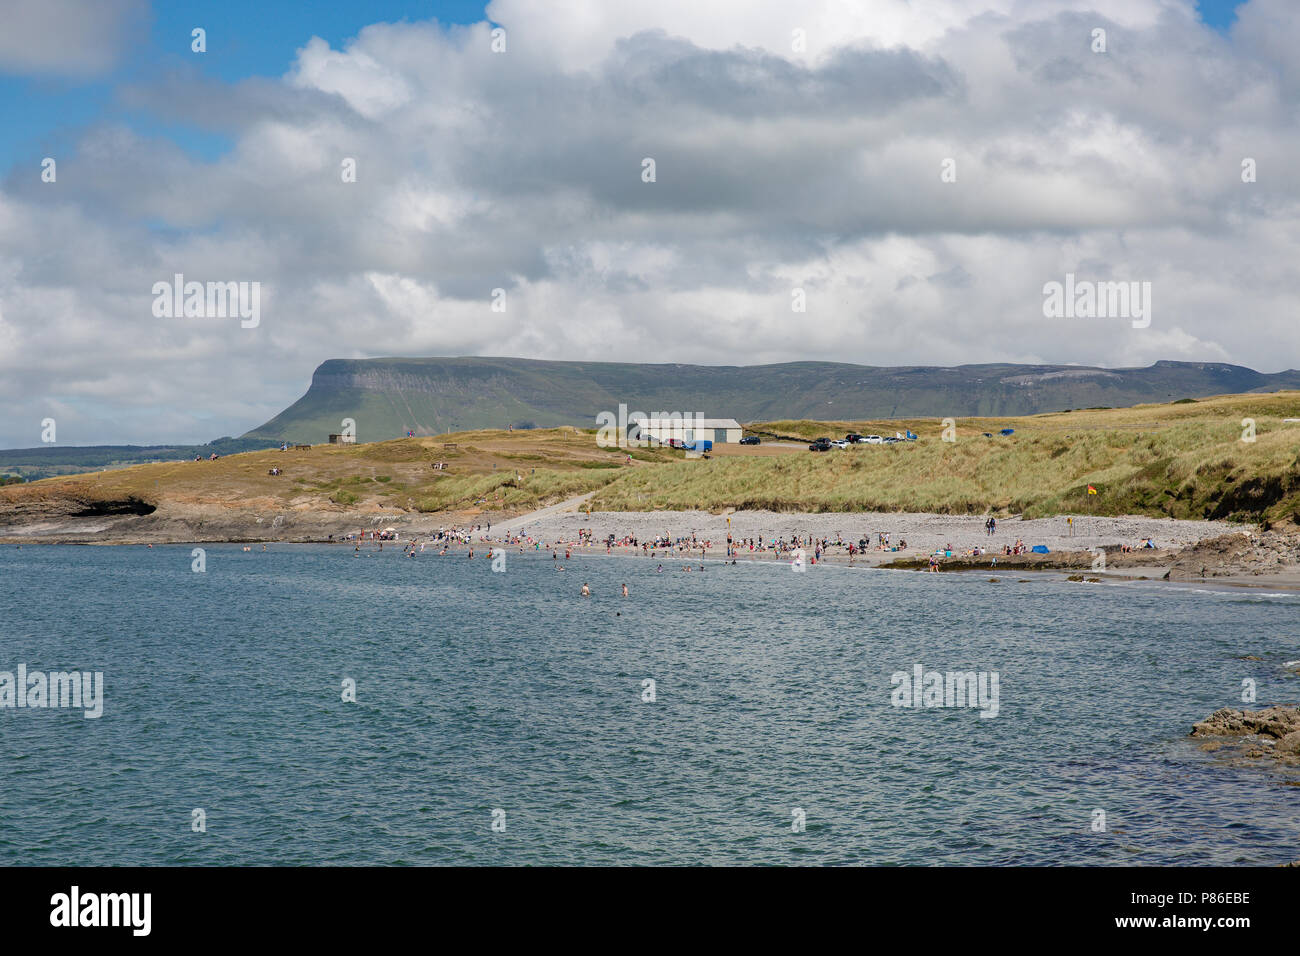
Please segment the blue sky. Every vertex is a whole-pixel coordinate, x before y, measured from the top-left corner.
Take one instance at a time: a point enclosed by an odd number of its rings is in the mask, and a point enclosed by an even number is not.
[[[0,141],[0,170],[7,170],[15,163],[67,150],[82,125],[96,121],[124,122],[142,134],[166,136],[197,155],[211,160],[230,145],[223,137],[193,127],[160,125],[154,119],[123,108],[114,92],[119,84],[147,80],[152,74],[170,69],[194,70],[229,83],[253,76],[279,76],[288,69],[298,49],[312,36],[319,36],[337,50],[368,24],[435,19],[444,24],[484,21],[486,4],[475,0],[442,0],[433,3],[410,0],[320,0],[310,3],[269,3],[264,0],[172,0],[152,5],[146,35],[138,38],[127,60],[109,74],[89,80],[0,75],[0,116],[5,117],[5,135]],[[1228,31],[1243,0],[1198,0],[1202,20],[1219,31]],[[190,53],[191,30],[197,26],[207,30],[207,53],[200,57]]]
[[[124,122],[143,134],[162,134],[202,157],[211,158],[229,145],[222,138],[192,127],[166,127],[122,107],[114,91],[120,84],[146,81],[161,70],[193,70],[228,83],[255,76],[279,77],[288,69],[296,53],[312,36],[319,36],[338,49],[368,24],[435,19],[442,23],[474,23],[485,19],[485,3],[472,0],[421,2],[414,0],[318,0],[308,3],[255,0],[170,0],[151,4],[143,35],[136,37],[125,62],[107,74],[89,79],[0,75],[0,116],[4,116],[5,134],[0,140],[0,170],[8,170],[13,163],[58,152],[75,142],[78,128],[95,121]],[[207,52],[201,57],[190,52],[191,32],[196,26],[207,30]]]

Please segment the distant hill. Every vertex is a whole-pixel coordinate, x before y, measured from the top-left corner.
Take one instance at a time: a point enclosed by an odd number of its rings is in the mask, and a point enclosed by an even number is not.
[[[1147,368],[1110,369],[1076,366],[992,364],[951,367],[876,367],[824,362],[802,362],[757,366],[716,366],[550,361],[511,357],[332,359],[320,364],[305,395],[271,420],[242,437],[267,441],[322,442],[348,418],[355,420],[359,442],[399,438],[410,428],[417,436],[481,428],[574,426],[595,427],[596,414],[626,404],[631,411],[696,413],[745,421],[1016,416],[1071,409],[1127,406],[1225,394],[1300,389],[1300,370],[1266,374],[1235,365],[1162,361]]]
[[[319,366],[305,395],[271,420],[238,438],[221,438],[204,445],[126,446],[49,446],[0,451],[0,475],[17,474],[32,479],[154,461],[173,461],[266,448],[281,441],[322,443],[348,418],[355,420],[360,442],[402,437],[408,429],[421,436],[484,428],[574,426],[595,427],[597,414],[627,404],[630,411],[695,413],[749,422],[764,421],[1022,416],[1044,412],[1165,402],[1218,395],[1300,389],[1300,370],[1266,374],[1235,365],[1160,361],[1148,368],[1112,369],[1079,366],[994,364],[945,367],[876,367],[824,362],[804,362],[757,366],[720,366],[550,361],[512,358],[465,357],[329,360]]]
[[[269,447],[273,443],[267,440],[224,437],[202,445],[168,445],[146,446],[124,445],[77,446],[53,444],[21,449],[0,450],[0,476],[17,475],[29,480],[162,461],[192,460],[196,456],[206,457],[214,453],[222,456]]]
[[[689,460],[682,449],[602,447],[593,431],[568,428],[455,432],[451,449],[443,436],[317,447],[308,452],[256,451],[212,461],[148,464],[49,481],[0,487],[0,541],[316,541],[390,521],[408,539],[437,527],[494,522],[588,494],[591,511],[705,510],[719,516],[728,509],[794,513],[897,512],[963,515],[1133,515],[1268,522],[1284,532],[1300,523],[1300,423],[1299,390],[1267,395],[1236,395],[1134,408],[989,418],[961,417],[951,443],[938,416],[888,421],[917,435],[917,440],[814,454],[798,443],[715,448],[710,459]],[[1245,539],[1201,553],[1181,565],[1188,574],[1246,559],[1267,572],[1300,561],[1299,532],[1293,541],[1248,547]],[[756,432],[804,436],[885,431],[884,420],[752,422]],[[1257,423],[1255,442],[1241,441],[1246,417]],[[1087,569],[1094,555],[1077,552]],[[844,529],[882,527],[874,522]]]

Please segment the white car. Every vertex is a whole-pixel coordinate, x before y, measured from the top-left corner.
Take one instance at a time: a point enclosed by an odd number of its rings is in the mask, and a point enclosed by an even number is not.
[[[875,435],[869,435],[863,437],[860,441],[867,444],[882,444],[883,440],[881,436]]]
[[[849,447],[849,443],[845,440],[835,440],[830,443],[832,447],[841,449],[845,449]]]

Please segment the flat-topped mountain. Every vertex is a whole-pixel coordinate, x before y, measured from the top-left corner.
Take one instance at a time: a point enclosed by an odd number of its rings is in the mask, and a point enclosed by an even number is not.
[[[991,364],[948,367],[878,367],[826,362],[798,362],[756,366],[722,366],[552,361],[512,357],[333,359],[320,364],[304,397],[243,438],[320,443],[341,430],[344,418],[354,420],[359,442],[389,439],[407,434],[428,435],[468,429],[568,425],[595,427],[597,414],[626,404],[631,411],[692,413],[750,421],[1012,416],[1092,407],[1119,407],[1225,394],[1300,388],[1300,370],[1266,373],[1228,364],[1161,361],[1149,367],[1111,369],[1079,366]]]

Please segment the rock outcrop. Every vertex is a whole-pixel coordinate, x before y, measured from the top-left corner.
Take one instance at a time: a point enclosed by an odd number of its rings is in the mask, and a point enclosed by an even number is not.
[[[1275,705],[1258,711],[1237,710],[1222,708],[1194,725],[1190,736],[1205,738],[1240,738],[1243,745],[1241,756],[1255,758],[1270,757],[1290,765],[1300,765],[1300,707]]]
[[[1293,525],[1269,531],[1234,533],[1203,541],[1179,552],[1166,575],[1171,580],[1186,580],[1213,577],[1276,574],[1300,569],[1300,530]]]

